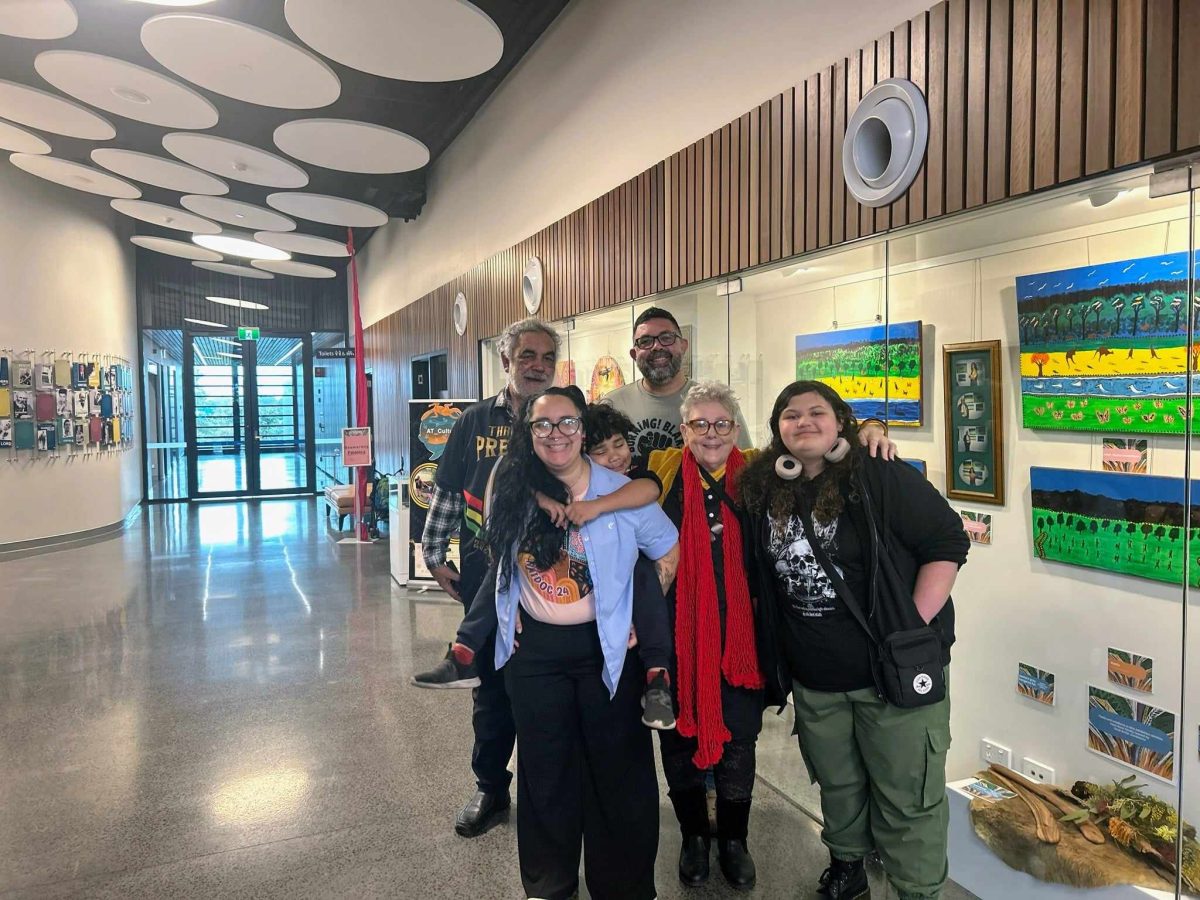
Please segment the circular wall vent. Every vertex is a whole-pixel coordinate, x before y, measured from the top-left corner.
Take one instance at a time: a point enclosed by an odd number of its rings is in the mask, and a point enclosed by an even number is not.
[[[927,106],[919,88],[906,79],[887,79],[874,86],[862,99],[847,126],[842,152],[842,165],[848,190],[859,203],[869,207],[881,207],[898,199],[908,189],[921,165],[926,151],[929,127]]]
[[[467,325],[468,317],[468,313],[465,295],[463,292],[459,292],[455,298],[453,306],[453,322],[456,333],[460,336],[464,335]]]
[[[540,307],[543,295],[544,282],[543,269],[540,259],[532,256],[527,263],[523,274],[521,283],[522,295],[525,307],[530,315],[536,314]]]

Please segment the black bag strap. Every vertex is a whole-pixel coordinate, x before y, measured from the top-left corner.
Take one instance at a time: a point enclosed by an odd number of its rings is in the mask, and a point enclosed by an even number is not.
[[[828,556],[813,523],[813,518],[807,503],[802,498],[800,504],[800,512],[802,524],[806,531],[815,557],[833,586],[838,595],[867,635],[872,644],[878,646],[879,642],[870,626],[866,617],[852,592]]]
[[[726,504],[735,515],[740,515],[741,511],[727,492],[719,479],[717,479],[702,466],[697,461],[696,465],[702,479],[708,488],[713,491],[722,502]]]

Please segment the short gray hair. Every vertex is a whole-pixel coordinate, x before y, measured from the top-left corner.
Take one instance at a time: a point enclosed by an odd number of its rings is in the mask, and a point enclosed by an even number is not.
[[[540,332],[550,337],[554,342],[556,354],[560,348],[560,337],[552,327],[538,317],[531,316],[511,324],[503,331],[498,340],[498,350],[502,357],[511,360],[513,352],[523,334]]]
[[[736,421],[740,416],[740,407],[737,397],[729,386],[713,380],[696,382],[687,393],[680,407],[680,413],[682,421],[687,421],[690,410],[701,403],[716,402],[723,406]]]

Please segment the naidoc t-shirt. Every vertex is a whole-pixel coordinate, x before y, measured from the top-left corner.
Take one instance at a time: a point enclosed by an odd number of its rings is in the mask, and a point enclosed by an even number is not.
[[[606,395],[601,402],[608,403],[628,417],[635,427],[629,439],[634,460],[645,461],[652,451],[682,447],[680,407],[687,393],[694,385],[695,381],[687,381],[678,393],[666,395],[651,394],[644,389],[642,379],[617,389]],[[739,448],[746,449],[752,446],[749,431],[740,413],[736,418],[741,428],[738,443]]]
[[[536,620],[555,625],[575,625],[594,621],[596,617],[593,585],[588,566],[582,531],[572,525],[564,535],[564,546],[555,565],[547,570],[539,569],[531,554],[518,552],[517,563],[519,574],[520,602],[522,609]]]

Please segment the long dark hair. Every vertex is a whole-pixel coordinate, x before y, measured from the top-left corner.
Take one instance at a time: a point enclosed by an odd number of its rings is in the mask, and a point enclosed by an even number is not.
[[[757,514],[765,510],[775,521],[782,521],[796,512],[803,478],[790,481],[780,478],[775,471],[776,460],[789,452],[780,438],[779,418],[793,398],[808,393],[818,394],[830,404],[841,428],[841,435],[850,443],[852,450],[841,462],[828,464],[814,480],[817,492],[813,513],[817,520],[826,523],[835,520],[844,509],[843,486],[851,483],[851,474],[862,464],[858,449],[858,422],[851,408],[834,389],[819,381],[804,380],[791,383],[782,390],[774,403],[769,424],[772,435],[770,443],[741,473],[739,489],[746,508]]]
[[[564,545],[564,531],[554,525],[537,504],[534,494],[535,490],[562,503],[568,502],[567,489],[545,466],[535,453],[529,423],[535,401],[548,396],[560,396],[569,399],[582,419],[586,406],[582,392],[575,386],[549,388],[527,399],[520,409],[505,454],[497,465],[485,529],[480,539],[499,568],[499,588],[506,589],[512,575],[512,545],[517,542],[519,552],[529,553],[539,569],[549,569],[557,562]]]

